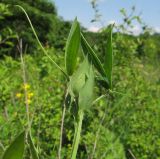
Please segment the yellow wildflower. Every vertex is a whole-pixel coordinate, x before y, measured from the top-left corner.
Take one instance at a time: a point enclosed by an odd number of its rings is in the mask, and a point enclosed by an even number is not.
[[[16,96],[17,98],[21,98],[22,96],[22,94],[21,93],[17,93]]]
[[[32,96],[34,95],[33,92],[29,92],[31,93],[28,93],[28,98],[34,97]]]
[[[28,98],[26,102],[25,100],[25,104],[31,104],[31,100],[29,99]]]
[[[26,90],[30,89],[30,85],[26,83],[23,85],[24,90],[25,89]]]

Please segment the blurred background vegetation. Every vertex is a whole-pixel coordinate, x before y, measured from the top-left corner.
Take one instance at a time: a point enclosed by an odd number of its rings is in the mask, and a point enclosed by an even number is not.
[[[35,39],[31,29],[23,13],[12,5],[19,4],[25,8],[31,19],[41,41],[51,56],[60,66],[64,67],[63,61],[64,59],[64,48],[71,24],[71,21],[65,21],[57,15],[57,10],[54,3],[46,0],[0,0],[0,133],[0,157],[6,147],[14,138],[26,125],[26,121],[24,97],[24,89],[28,90],[30,96],[28,97],[32,121],[32,129],[35,143],[38,147],[41,158],[49,159],[57,157],[59,142],[61,118],[61,112],[65,87],[64,80],[61,74],[41,51]],[[122,25],[116,26],[113,36],[114,64],[113,69],[113,92],[104,99],[95,104],[92,112],[88,112],[85,118],[79,152],[77,158],[86,159],[100,158],[109,159],[160,159],[160,66],[160,35],[157,33],[151,34],[149,27],[140,22],[140,17],[133,15],[134,19],[138,20],[141,24],[143,30],[141,34],[136,36],[127,32],[125,28],[132,24],[132,18],[130,19],[126,16]],[[82,25],[84,33],[102,61],[104,56],[107,32],[107,25],[101,31],[96,33],[87,31]],[[74,129],[72,119],[67,111],[64,125],[65,127],[63,142],[63,158],[69,158],[70,155]],[[23,75],[20,54],[17,48],[19,44],[19,39],[22,39],[23,46],[23,55],[25,63],[25,70],[27,86],[23,84]],[[93,22],[100,20],[93,1],[92,5],[95,10],[95,18],[93,18]],[[97,93],[102,94],[103,90],[97,90]],[[124,9],[120,12],[124,15]]]

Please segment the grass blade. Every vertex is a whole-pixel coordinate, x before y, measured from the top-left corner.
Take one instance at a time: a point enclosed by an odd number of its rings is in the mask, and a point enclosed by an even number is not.
[[[106,73],[106,75],[108,79],[110,88],[112,88],[112,70],[113,60],[113,56],[112,41],[112,30],[113,26],[111,24],[109,27],[108,38],[106,48],[106,50],[104,62],[104,69]]]
[[[11,144],[7,149],[4,154],[2,158],[3,159],[23,159],[24,150],[25,144],[25,132],[22,132]]]
[[[67,41],[66,45],[65,56],[65,65],[67,72],[68,75],[72,75],[74,71],[76,65],[78,52],[79,51],[80,41],[80,26],[77,20],[77,19],[76,17],[72,25]]]

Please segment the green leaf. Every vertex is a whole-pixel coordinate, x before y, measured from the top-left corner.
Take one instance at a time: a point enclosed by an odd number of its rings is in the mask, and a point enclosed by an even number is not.
[[[88,76],[85,78],[87,78],[85,84],[81,90],[80,89],[78,102],[79,108],[79,110],[84,110],[89,109],[89,108],[92,104],[93,99],[93,95],[94,81],[94,74],[92,66],[90,66],[90,68]]]
[[[82,34],[81,35],[81,43],[84,54],[88,56],[89,60],[91,60],[93,64],[101,75],[103,76],[101,77],[106,77],[107,79],[106,74],[106,73],[103,67],[101,62],[94,51],[90,46]],[[106,85],[109,85],[108,80],[106,80]]]
[[[84,116],[84,112],[83,111],[79,111],[78,114],[78,121],[79,122],[75,123],[75,132],[73,142],[71,155],[71,159],[76,159],[78,149],[80,141],[82,126],[82,124]]]
[[[112,41],[112,30],[113,26],[111,24],[109,27],[108,38],[106,47],[106,51],[104,61],[104,69],[106,73],[106,75],[108,79],[110,88],[112,88],[112,70],[113,60],[113,56]]]
[[[4,154],[2,158],[3,159],[23,159],[24,150],[25,144],[25,132],[22,132],[12,143],[7,149]]]
[[[4,43],[10,47],[13,47],[15,45],[12,43],[13,42],[7,41]]]
[[[39,159],[38,153],[33,142],[31,134],[29,134],[28,137],[28,142],[30,147],[32,158],[33,159]]]
[[[109,89],[111,87],[108,85],[109,81],[108,83],[108,78],[100,76],[96,76],[98,77],[94,77],[96,78],[96,82],[97,82],[103,87],[107,89]],[[106,81],[107,81],[107,82],[106,83]]]
[[[70,79],[70,86],[72,91],[74,95],[78,96],[79,92],[84,85],[85,84],[85,80],[87,73],[88,75],[89,69],[89,65],[88,60],[86,57],[85,59],[82,63],[77,70]]]
[[[65,56],[65,64],[66,70],[68,75],[72,75],[76,66],[77,59],[80,43],[80,26],[77,20],[78,19],[75,19],[72,25],[67,41],[66,45]]]

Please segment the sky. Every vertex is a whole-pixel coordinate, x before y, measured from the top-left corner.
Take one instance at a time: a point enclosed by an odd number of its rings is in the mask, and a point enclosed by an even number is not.
[[[136,11],[135,14],[137,14],[141,13],[141,17],[144,22],[151,27],[152,27],[158,32],[160,32],[160,0],[98,0],[98,8],[102,16],[101,20],[102,18],[103,25],[106,25],[112,22],[114,22],[118,24],[121,24],[123,19],[122,15],[120,13],[120,9],[124,7],[129,14],[131,11],[131,7],[134,6],[136,7]],[[92,31],[98,31],[101,26],[102,26],[101,23],[91,23],[91,19],[92,20],[94,16],[94,12],[91,6],[90,1],[91,0],[53,0],[57,8],[58,14],[59,16],[63,17],[64,20],[74,20],[75,17],[77,17],[80,23],[89,30]],[[140,33],[140,27],[138,23],[134,23],[133,31],[134,31],[136,35],[139,31]]]

